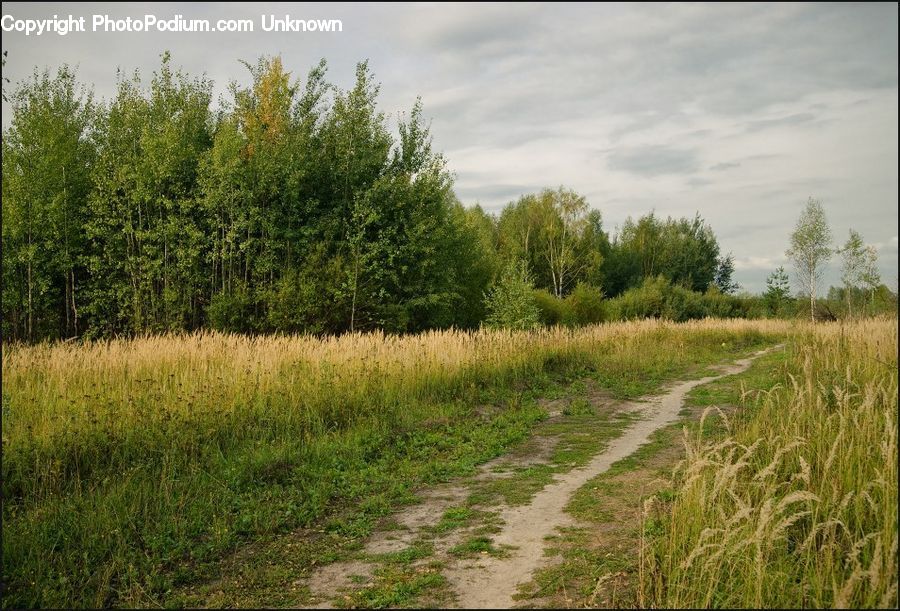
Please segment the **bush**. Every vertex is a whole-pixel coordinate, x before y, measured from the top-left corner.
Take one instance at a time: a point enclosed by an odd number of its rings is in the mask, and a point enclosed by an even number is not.
[[[323,331],[321,322],[314,320],[309,320],[309,312],[314,309],[319,297],[318,288],[311,283],[304,282],[305,278],[294,272],[289,272],[277,282],[268,300],[269,306],[267,321],[271,328],[287,332],[310,332],[315,333]]]
[[[663,318],[679,322],[694,319],[705,318],[708,314],[708,305],[723,311],[729,310],[730,306],[718,297],[729,298],[723,295],[711,296],[708,304],[704,300],[704,295],[678,285],[673,285],[664,277],[658,276],[645,279],[641,286],[627,291],[609,302],[607,320],[627,320],[649,318]]]
[[[521,330],[531,329],[540,325],[540,313],[535,299],[533,284],[524,262],[513,261],[506,266],[497,282],[486,297],[485,305],[487,312],[485,323],[487,327]]]
[[[539,312],[539,319],[541,323],[547,326],[562,325],[571,320],[572,316],[568,303],[564,300],[558,298],[545,289],[534,289],[533,296]]]
[[[209,324],[215,330],[227,332],[250,332],[255,330],[253,301],[248,291],[242,286],[230,293],[221,293],[214,295],[207,309],[207,316]]]
[[[716,286],[711,286],[702,297],[702,306],[706,316],[717,318],[726,318],[741,317],[739,300],[729,295],[724,294]]]
[[[349,300],[342,285],[348,274],[341,258],[329,256],[322,244],[309,250],[297,269],[285,271],[283,275],[265,295],[263,301],[268,307],[265,321],[261,321],[268,330],[295,333],[321,334],[331,330],[346,328],[350,320]],[[383,318],[389,321],[395,320],[383,314]],[[400,315],[406,315],[405,309]],[[386,321],[385,328],[389,326]]]
[[[668,285],[663,291],[663,301],[662,318],[678,322],[688,321],[687,320],[704,318],[706,315],[702,298],[702,294],[680,286],[674,285]]]
[[[646,278],[640,287],[630,289],[615,299],[611,309],[616,312],[616,318],[620,320],[626,320],[662,317],[665,303],[665,294],[671,286],[663,276],[652,278]]]
[[[580,282],[574,291],[569,295],[565,301],[568,305],[576,323],[579,325],[584,325],[593,324],[601,322],[606,319],[605,312],[604,296],[600,288],[583,282]]]
[[[695,292],[678,285],[672,285],[667,279],[661,277],[647,278],[640,287],[631,289],[614,299],[605,302],[606,320],[626,320],[648,318],[664,318],[677,322],[708,317],[715,318],[765,318],[768,314],[767,304],[763,298],[747,294],[735,296],[722,293],[717,287],[712,286],[704,293]]]
[[[768,310],[763,297],[746,294],[738,297],[743,303],[744,318],[759,319],[768,318]]]

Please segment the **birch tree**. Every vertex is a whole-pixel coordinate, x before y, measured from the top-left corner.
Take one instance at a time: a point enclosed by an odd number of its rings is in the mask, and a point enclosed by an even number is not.
[[[811,322],[815,320],[815,302],[819,283],[823,269],[832,254],[831,245],[832,235],[826,219],[824,210],[819,200],[810,197],[802,213],[790,238],[790,247],[785,253],[794,263],[796,276],[802,292],[809,296]]]
[[[543,227],[546,243],[545,255],[553,284],[553,291],[558,298],[562,297],[575,278],[583,271],[589,262],[582,252],[578,252],[577,241],[584,232],[588,207],[586,200],[573,191],[561,188],[554,191],[545,191],[542,195],[542,200],[552,211],[550,216],[552,220]]]
[[[841,278],[843,283],[848,315],[853,316],[853,291],[863,284],[863,274],[866,261],[866,248],[860,234],[851,228],[847,242],[838,252],[842,259],[842,271]]]
[[[870,307],[874,309],[875,293],[878,288],[881,284],[881,278],[880,273],[877,267],[877,251],[874,246],[869,245],[865,247],[864,258],[860,279],[864,288],[868,290],[870,298]]]
[[[547,189],[537,194],[526,195],[503,209],[498,224],[499,249],[506,260],[522,260],[533,275],[537,286],[549,289],[556,297],[562,297],[569,292],[581,281],[598,284],[603,257],[602,250],[608,239],[603,231],[600,212],[590,210],[585,198],[573,191],[561,187],[555,190]]]

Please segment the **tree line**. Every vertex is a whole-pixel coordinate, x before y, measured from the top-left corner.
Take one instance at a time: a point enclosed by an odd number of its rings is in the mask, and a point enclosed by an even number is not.
[[[612,238],[583,196],[563,187],[523,196],[494,216],[457,200],[445,157],[434,149],[419,99],[393,125],[378,105],[379,86],[366,61],[357,65],[354,86],[344,91],[329,83],[324,59],[297,81],[276,56],[248,64],[249,85],[232,84],[221,104],[212,104],[213,82],[175,69],[167,52],[150,78],[120,73],[115,97],[99,103],[67,66],[52,73],[38,70],[8,95],[13,117],[3,132],[2,329],[5,339],[35,341],[46,338],[95,337],[210,328],[241,332],[339,333],[374,329],[404,333],[444,327],[472,328],[505,320],[500,305],[519,278],[545,323],[578,323],[610,317],[595,304],[652,286],[719,295],[735,293],[732,256],[722,254],[714,232],[703,219],[661,219],[652,213],[626,222]],[[619,307],[616,314],[626,318],[631,310]]]
[[[303,84],[294,82],[277,57],[248,66],[253,81],[247,88],[234,84],[222,109],[211,109],[212,82],[173,69],[168,54],[147,84],[138,75],[120,76],[117,94],[108,104],[99,104],[78,84],[71,69],[39,73],[11,93],[12,121],[3,138],[3,307],[6,338],[94,336],[216,327],[229,330],[337,332],[378,327],[396,331],[476,323],[480,313],[467,305],[479,299],[483,278],[475,273],[481,252],[468,241],[477,218],[454,200],[444,157],[433,151],[418,102],[401,121],[396,139],[388,130],[386,118],[376,107],[378,88],[365,62],[358,66],[354,88],[341,92],[326,82],[324,61],[311,70]]]

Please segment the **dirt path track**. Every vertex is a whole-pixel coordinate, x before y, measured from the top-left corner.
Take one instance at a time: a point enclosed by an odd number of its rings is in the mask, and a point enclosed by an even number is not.
[[[493,537],[493,544],[506,552],[501,555],[482,555],[472,559],[457,559],[446,554],[467,533],[463,530],[433,541],[434,555],[444,561],[443,573],[452,587],[456,605],[462,608],[510,608],[515,604],[513,597],[519,585],[529,580],[534,571],[549,562],[544,555],[545,539],[561,527],[573,525],[575,520],[563,511],[575,491],[647,442],[653,432],[677,420],[687,393],[697,386],[745,371],[756,358],[774,348],[769,348],[729,365],[718,366],[718,374],[670,385],[664,394],[618,405],[618,409],[638,417],[585,466],[555,475],[553,481],[537,492],[527,505],[503,507],[499,513],[500,530]],[[447,508],[464,502],[470,491],[464,486],[455,485],[434,488],[426,493],[422,503],[406,508],[393,517],[401,529],[374,533],[364,550],[369,554],[380,554],[401,550],[418,540],[428,527],[436,525]],[[351,587],[353,577],[371,578],[373,566],[359,560],[324,566],[310,578],[309,587],[320,607],[340,594],[343,588]],[[504,477],[503,473],[494,473],[491,469],[497,460],[482,467],[476,480]],[[519,457],[520,464],[528,461],[528,457]]]

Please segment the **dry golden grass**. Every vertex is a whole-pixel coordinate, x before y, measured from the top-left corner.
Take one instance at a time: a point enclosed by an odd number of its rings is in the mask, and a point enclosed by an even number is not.
[[[649,503],[646,514],[662,515],[666,533],[646,547],[642,587],[646,605],[669,607],[897,607],[898,460],[897,443],[897,320],[878,319],[798,328],[781,384],[765,392],[745,393],[744,413],[728,425],[729,433],[724,439],[684,438],[688,456],[676,471],[677,497],[671,506]]]
[[[714,332],[726,338],[741,332],[784,333],[787,322],[713,321],[668,325],[653,320],[602,325],[576,330],[556,328],[527,333],[496,331],[466,332],[440,331],[408,336],[393,336],[376,333],[347,335],[322,339],[306,336],[272,336],[252,337],[207,332],[99,342],[6,346],[3,355],[3,392],[13,402],[4,413],[4,444],[11,453],[26,439],[47,439],[101,422],[113,430],[126,430],[139,423],[143,426],[177,418],[191,419],[203,414],[229,417],[239,411],[268,410],[275,406],[291,419],[325,425],[346,420],[355,406],[370,405],[375,396],[384,407],[485,380],[485,376],[519,376],[523,372],[541,370],[546,359],[579,356],[599,359],[613,347],[637,361],[648,340],[671,328],[686,338],[695,332]],[[667,351],[676,350],[671,359],[683,358],[690,347],[682,340],[658,345]]]

